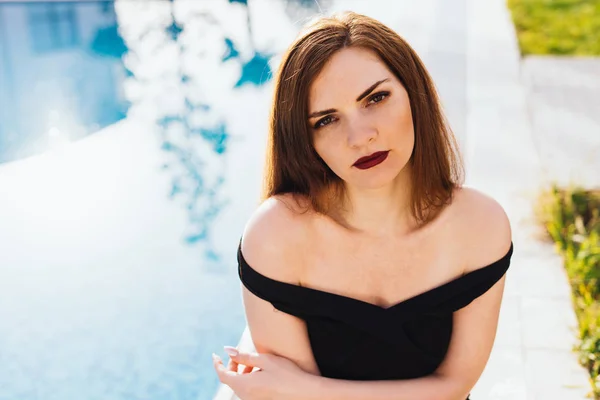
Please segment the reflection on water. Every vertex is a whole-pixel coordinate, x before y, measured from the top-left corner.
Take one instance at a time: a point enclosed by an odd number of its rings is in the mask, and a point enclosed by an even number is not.
[[[233,111],[222,107],[217,102],[227,99],[232,90],[248,85],[261,86],[270,80],[272,75],[269,62],[272,55],[256,49],[252,42],[252,23],[246,1],[231,1],[234,15],[227,20],[220,20],[214,10],[223,7],[219,2],[177,2],[149,3],[123,2],[117,4],[120,28],[128,48],[125,61],[132,75],[127,84],[127,92],[134,105],[131,113],[141,113],[154,120],[158,127],[162,142],[162,149],[170,155],[163,168],[172,174],[171,196],[182,198],[189,213],[190,226],[185,238],[188,243],[202,242],[205,249],[205,259],[218,263],[219,257],[210,245],[210,226],[227,203],[221,193],[225,173],[224,156],[231,140],[224,114]],[[229,36],[227,24],[231,25],[232,19],[236,20],[238,34],[246,43]]]
[[[0,163],[40,153],[53,147],[79,139],[124,118],[129,103],[123,98],[122,85],[125,73],[121,60],[124,48],[117,31],[115,9],[107,3],[89,4],[85,5],[68,3],[36,3],[32,4],[0,4],[0,100]]]

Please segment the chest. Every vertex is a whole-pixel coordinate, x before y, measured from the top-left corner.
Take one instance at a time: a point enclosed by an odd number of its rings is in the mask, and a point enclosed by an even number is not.
[[[356,240],[345,238],[330,238],[314,244],[313,249],[307,257],[301,280],[302,285],[356,299],[386,308],[427,291],[458,277],[461,272],[461,265],[452,244],[436,238],[430,240],[409,244],[394,239],[374,241]]]

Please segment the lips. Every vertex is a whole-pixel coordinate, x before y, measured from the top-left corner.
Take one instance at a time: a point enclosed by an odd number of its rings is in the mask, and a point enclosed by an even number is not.
[[[372,154],[368,156],[363,157],[358,160],[352,165],[360,169],[368,169],[373,167],[383,162],[387,158],[389,151],[381,151]]]

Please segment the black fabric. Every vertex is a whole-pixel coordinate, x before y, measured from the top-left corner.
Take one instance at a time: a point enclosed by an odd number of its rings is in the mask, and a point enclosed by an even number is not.
[[[466,306],[483,294],[504,276],[509,266],[513,251],[512,243],[506,255],[491,264],[473,271],[442,285],[389,307],[385,308],[356,299],[270,279],[254,270],[244,259],[240,246],[238,250],[239,276],[245,287],[256,296],[271,303],[276,309],[303,319],[306,323],[313,353],[322,376],[339,379],[354,380],[379,380],[410,379],[426,376],[434,372],[444,359],[449,345],[452,332],[453,312]]]

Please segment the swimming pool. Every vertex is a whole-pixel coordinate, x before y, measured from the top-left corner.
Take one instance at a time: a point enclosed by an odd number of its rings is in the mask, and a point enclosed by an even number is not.
[[[0,3],[0,250],[0,399],[211,399],[219,385],[209,356],[213,352],[223,355],[222,344],[236,345],[245,326],[234,254],[243,225],[257,203],[273,71],[281,53],[292,40],[303,21],[319,10],[351,9],[371,15],[400,29],[418,51],[427,46],[429,28],[413,17],[417,11],[425,15],[432,0],[418,3],[378,1],[288,0],[210,0],[153,1]]]

